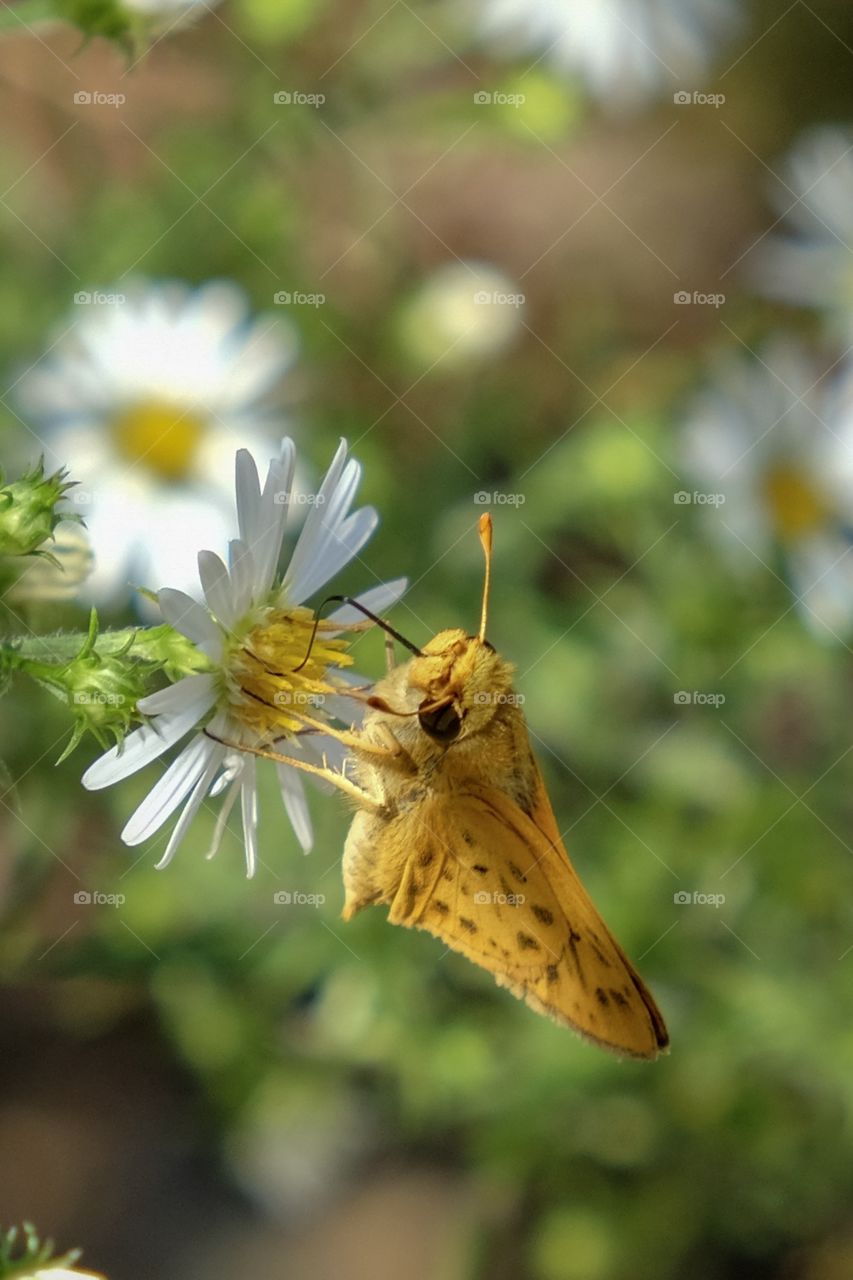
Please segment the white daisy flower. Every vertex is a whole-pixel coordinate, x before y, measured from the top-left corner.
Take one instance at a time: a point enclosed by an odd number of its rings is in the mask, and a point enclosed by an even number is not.
[[[295,335],[285,321],[251,317],[246,296],[231,282],[213,282],[197,288],[178,282],[138,284],[122,292],[81,294],[63,331],[42,359],[21,377],[15,389],[22,414],[36,425],[48,459],[69,467],[78,483],[70,497],[85,517],[96,565],[87,585],[88,598],[101,603],[142,582],[170,580],[184,589],[196,581],[193,547],[222,545],[229,535],[231,503],[230,476],[232,455],[240,443],[267,450],[271,432],[281,426],[269,405],[269,397],[295,357]]]
[[[82,781],[89,790],[112,785],[152,762],[192,731],[192,736],[127,823],[121,837],[131,846],[152,837],[180,806],[184,806],[158,867],[166,867],[196,813],[208,797],[223,795],[210,854],[216,853],[232,805],[240,798],[247,870],[253,876],[257,862],[257,757],[224,744],[270,746],[305,761],[319,765],[325,754],[338,762],[341,755],[334,740],[306,731],[305,716],[321,722],[334,715],[350,724],[358,718],[358,705],[346,697],[350,659],[339,631],[364,618],[352,605],[341,607],[314,631],[315,614],[303,603],[360,553],[379,521],[372,506],[350,511],[362,470],[342,442],[310,508],[283,577],[276,573],[288,511],[292,505],[295,452],[292,442],[285,439],[279,458],[272,461],[262,489],[253,456],[243,449],[236,456],[236,493],[239,537],[230,543],[228,568],[211,550],[198,553],[198,569],[205,605],[176,589],[161,589],[157,598],[164,619],[195,643],[210,660],[211,672],[190,676],[141,700],[138,708],[151,719],[93,764]],[[284,807],[306,853],[312,845],[312,828],[299,769],[276,763]],[[357,597],[371,612],[382,611],[402,596],[404,579],[378,585]]]
[[[692,90],[708,70],[709,58],[716,44],[734,25],[737,10],[730,0],[479,0],[482,34],[512,53],[531,53],[547,59],[559,72],[579,77],[594,97],[609,106],[630,106],[658,92],[676,89],[681,82]]]
[[[777,234],[759,242],[750,271],[757,288],[766,296],[791,304],[817,307],[828,311],[830,323],[849,337],[853,310],[853,130],[823,125],[800,136],[785,163],[783,181],[774,200],[791,234]]]
[[[847,632],[853,624],[853,547],[845,505],[853,511],[853,394],[846,399],[851,407],[845,440],[840,419],[843,400],[837,389],[829,393],[804,353],[790,341],[776,341],[755,357],[729,356],[720,363],[714,384],[700,394],[688,414],[684,447],[685,466],[699,489],[697,500],[707,508],[709,523],[737,570],[750,572],[760,565],[781,564],[807,623],[822,636]]]

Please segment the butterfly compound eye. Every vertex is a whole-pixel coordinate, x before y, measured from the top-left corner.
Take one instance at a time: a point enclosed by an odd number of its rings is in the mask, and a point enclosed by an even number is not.
[[[421,704],[426,708],[419,711],[419,722],[421,727],[430,737],[440,742],[450,742],[458,736],[461,726],[461,720],[452,703],[446,703],[436,706],[427,704]]]

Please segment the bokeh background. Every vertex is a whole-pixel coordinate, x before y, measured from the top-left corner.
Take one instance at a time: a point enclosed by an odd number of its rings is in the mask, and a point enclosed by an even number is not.
[[[852,119],[853,15],[842,0],[740,6],[740,20],[702,34],[705,74],[667,59],[635,93],[622,67],[591,81],[512,29],[488,35],[476,8],[440,3],[232,0],[131,55],[64,25],[15,23],[7,10],[0,54],[0,115],[7,122],[0,166],[2,453],[10,471],[65,444],[60,429],[31,418],[17,393],[60,335],[102,306],[73,296],[139,282],[233,280],[260,321],[298,345],[270,400],[266,439],[290,430],[315,477],[345,434],[366,468],[361,494],[383,513],[369,551],[338,582],[347,591],[405,572],[413,585],[393,621],[418,644],[446,625],[475,625],[482,577],[475,521],[486,504],[496,519],[491,640],[516,663],[526,714],[569,851],[607,920],[654,990],[670,1024],[672,1054],[654,1065],[619,1063],[540,1018],[427,936],[391,929],[377,910],[342,926],[339,862],[348,816],[334,798],[312,797],[317,844],[304,858],[272,792],[262,806],[262,871],[247,882],[236,830],[207,864],[212,818],[203,812],[167,873],[152,870],[166,836],[128,852],[117,834],[158,768],[100,795],[83,792],[78,777],[99,749],[90,738],[56,768],[71,723],[66,707],[32,684],[17,682],[0,708],[4,778],[0,817],[0,1221],[29,1219],[114,1280],[224,1280],[241,1274],[311,1280],[669,1280],[839,1280],[853,1273],[851,691],[847,405],[853,170],[843,131]],[[7,634],[85,626],[86,586],[66,603],[3,597]],[[181,477],[141,464],[152,493],[174,497],[158,518],[157,540],[180,542]],[[145,619],[127,586],[99,602],[105,626]],[[358,641],[360,669],[382,674],[380,638]],[[124,895],[120,907],[75,902],[79,891]],[[280,891],[324,896],[320,906],[276,903]]]

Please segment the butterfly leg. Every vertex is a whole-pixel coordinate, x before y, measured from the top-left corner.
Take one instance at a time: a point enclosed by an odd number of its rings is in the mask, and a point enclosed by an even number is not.
[[[376,740],[357,730],[340,730],[299,710],[291,712],[308,727],[335,739],[355,754],[369,757],[372,763],[391,765],[407,773],[416,773],[416,767],[410,755],[402,746],[387,725],[380,724],[375,726]]]
[[[364,788],[357,785],[335,770],[272,751],[266,748],[253,746],[227,739],[211,733],[206,727],[203,731],[207,737],[239,753],[246,753],[292,767],[304,772],[318,777],[331,784],[356,801],[360,808],[379,813],[384,809],[384,799],[373,795]]]

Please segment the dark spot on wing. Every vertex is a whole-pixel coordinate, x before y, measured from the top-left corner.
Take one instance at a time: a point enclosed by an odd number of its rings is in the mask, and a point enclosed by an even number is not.
[[[603,1007],[609,1006],[609,999],[607,994],[601,987],[597,987],[595,991],[595,995],[598,1002]]]
[[[577,949],[577,944],[581,939],[581,935],[570,926],[568,936],[567,943],[573,959],[579,980],[586,991],[586,978],[580,960]]]
[[[463,841],[470,846],[475,843],[474,839],[470,831],[463,829],[461,833]]]
[[[540,950],[538,942],[528,934],[520,931],[517,934],[517,940],[519,947],[523,950]]]
[[[485,865],[479,864],[473,864],[472,870],[479,875],[484,875],[488,873],[488,869]]]
[[[610,988],[609,992],[616,1004],[620,1007],[628,1007],[628,1002],[624,995],[620,991]]]
[[[460,926],[469,933],[473,934],[478,932],[478,928],[475,922],[469,918],[461,917],[459,919]]]
[[[548,909],[539,905],[533,904],[532,910],[537,919],[544,925],[552,925],[554,920],[552,912]]]
[[[510,872],[516,880],[517,880],[521,883],[527,883],[527,876],[513,863],[511,862],[508,864]]]
[[[545,970],[546,979],[549,984],[552,984],[558,981],[559,976],[558,967],[554,964],[548,964]]]
[[[442,915],[446,915],[449,914],[449,908],[448,904],[440,900],[433,900],[432,907]]]
[[[434,860],[434,852],[431,850],[425,850],[418,856],[418,865],[422,867],[429,867]]]

